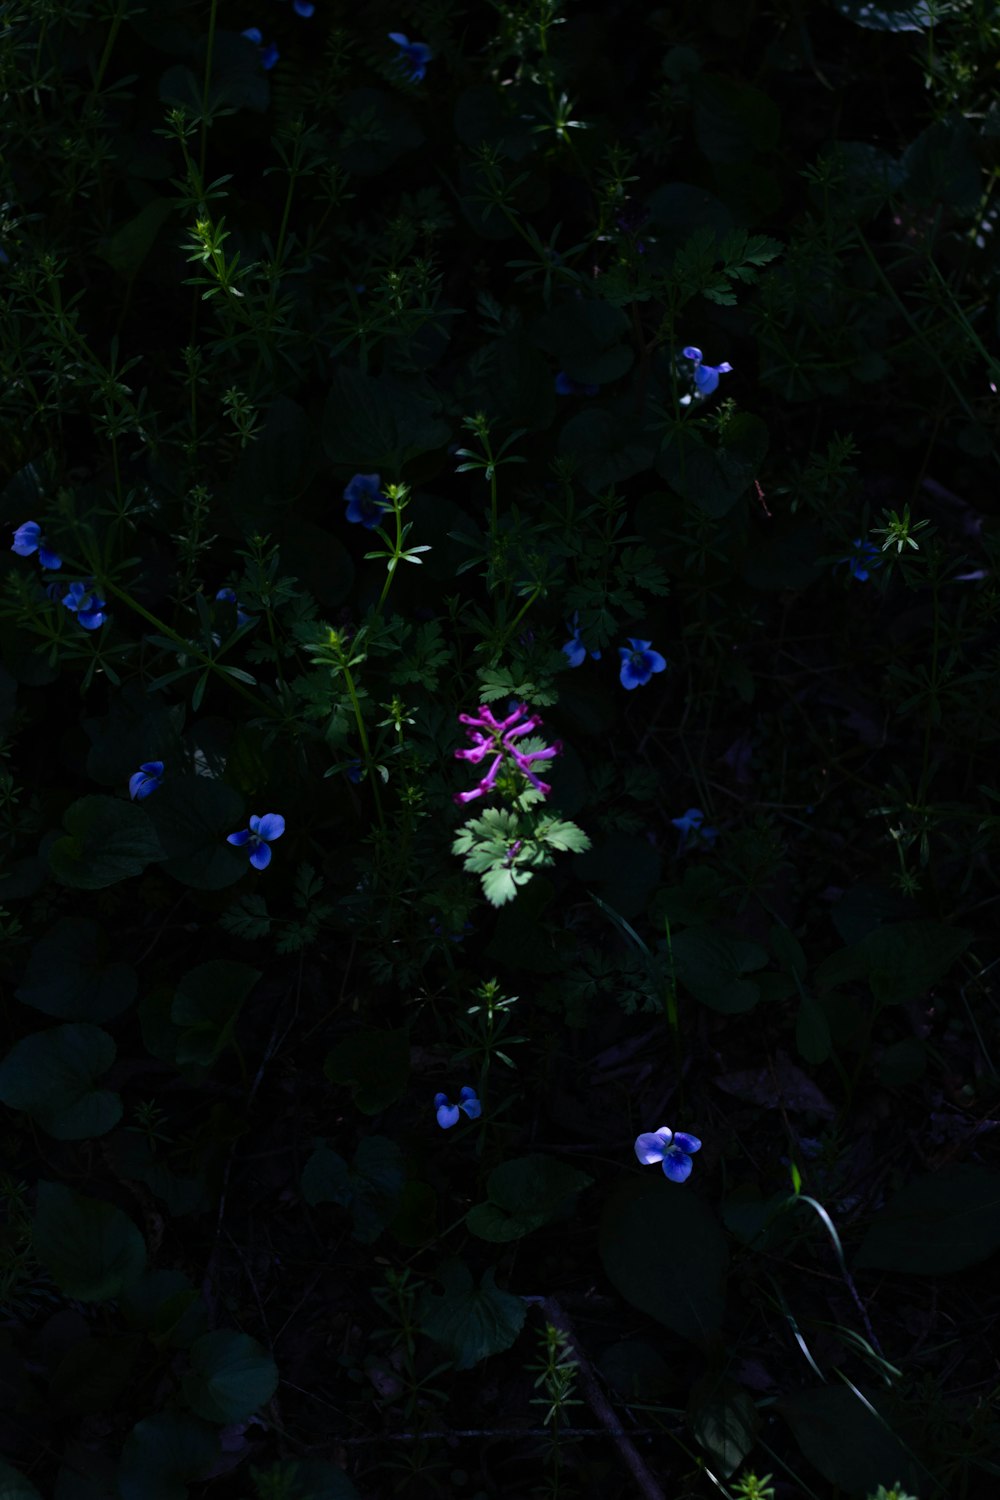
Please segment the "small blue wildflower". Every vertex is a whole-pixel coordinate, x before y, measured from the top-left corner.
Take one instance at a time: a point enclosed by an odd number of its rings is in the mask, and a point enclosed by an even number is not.
[[[857,538],[852,543],[853,551],[852,555],[839,559],[837,565],[847,564],[851,576],[861,582],[867,581],[870,575],[870,571],[880,566],[883,561],[879,547],[866,539]]]
[[[583,383],[579,382],[569,377],[564,371],[560,371],[555,375],[554,388],[557,394],[566,396],[573,395],[585,395],[591,397],[599,395],[599,385],[592,383]]]
[[[261,816],[251,816],[249,820],[249,828],[229,835],[226,840],[229,844],[241,847],[248,846],[250,862],[257,870],[263,870],[270,864],[272,853],[269,844],[281,837],[285,830],[285,819],[279,814],[266,814]]]
[[[347,503],[346,518],[349,522],[361,524],[368,529],[375,528],[383,518],[387,507],[387,502],[381,494],[381,482],[379,473],[364,474],[356,473],[343,491],[343,497]]]
[[[582,664],[588,653],[588,649],[582,640],[578,622],[578,611],[575,611],[567,628],[572,632],[571,639],[561,647],[562,652],[567,656],[570,666],[575,668]],[[601,660],[601,653],[600,649],[589,650],[590,659]]]
[[[161,786],[164,763],[160,761],[141,763],[139,770],[131,776],[128,783],[130,799],[142,801]]]
[[[350,762],[346,768],[345,773],[350,781],[355,784],[359,784],[364,779],[364,772],[361,761],[358,758]]]
[[[78,622],[84,629],[91,631],[99,628],[105,621],[106,601],[98,596],[92,588],[82,582],[73,582],[62,600],[63,605],[76,614]]]
[[[674,1134],[668,1127],[662,1127],[655,1132],[639,1134],[635,1142],[635,1152],[640,1162],[646,1165],[660,1162],[665,1175],[673,1182],[682,1183],[691,1175],[693,1164],[691,1158],[694,1153],[701,1149],[702,1142],[694,1136],[681,1132]]]
[[[679,852],[690,846],[706,845],[711,848],[718,836],[718,830],[704,825],[704,814],[699,808],[690,808],[680,817],[671,819],[672,825],[680,831]]]
[[[233,589],[228,587],[224,587],[217,591],[215,597],[216,601],[236,605],[237,626],[241,627],[256,622],[256,617],[246,612],[241,606]]]
[[[664,671],[667,665],[666,659],[657,652],[650,649],[651,642],[630,638],[628,646],[619,648],[619,653],[621,660],[620,681],[628,691],[648,683],[652,675]]]
[[[461,1089],[458,1105],[452,1105],[444,1093],[436,1094],[434,1100],[437,1122],[442,1129],[448,1129],[458,1123],[460,1110],[471,1120],[480,1117],[482,1108],[475,1090],[467,1086]]]
[[[695,365],[693,377],[699,395],[706,396],[717,390],[720,375],[731,372],[732,367],[727,361],[715,366],[702,364],[702,351],[694,346],[686,346],[682,352],[684,357],[693,361]]]
[[[262,44],[263,40],[261,30],[256,27],[251,27],[244,30],[241,34],[257,46],[261,55],[260,59],[262,67],[267,71],[273,68],[281,56],[275,42],[269,42],[266,46]]]
[[[300,18],[311,18],[315,11],[315,5],[306,0],[293,0],[293,10]]]
[[[422,81],[426,72],[426,65],[433,57],[431,50],[424,44],[417,42],[410,42],[404,34],[391,32],[388,36],[400,50],[399,61],[408,63],[411,69],[410,78],[412,82]]]
[[[48,547],[46,539],[42,534],[40,524],[30,520],[18,527],[14,532],[14,539],[11,550],[20,556],[27,557],[37,552],[42,567],[51,570],[57,570],[62,567],[62,559]]]

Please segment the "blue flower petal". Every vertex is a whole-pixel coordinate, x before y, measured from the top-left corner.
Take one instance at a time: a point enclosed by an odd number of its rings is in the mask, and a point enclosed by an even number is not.
[[[282,815],[274,814],[265,814],[258,821],[256,831],[262,839],[270,842],[280,838],[285,830],[285,821]]]
[[[442,1129],[448,1129],[458,1123],[460,1112],[458,1106],[445,1103],[437,1108],[436,1114],[437,1122]]]
[[[232,845],[241,847],[246,845],[252,836],[248,828],[241,831],[231,834],[227,838],[227,842]]]
[[[674,1153],[672,1149],[663,1159],[662,1168],[665,1175],[673,1182],[682,1183],[690,1177],[693,1168],[693,1164],[690,1157],[682,1152]]]
[[[269,844],[260,841],[251,851],[250,856],[250,862],[256,869],[261,870],[265,869],[271,861],[272,853]]]
[[[684,1132],[677,1132],[674,1136],[674,1145],[680,1149],[682,1153],[692,1154],[701,1149],[702,1143],[700,1139]]]

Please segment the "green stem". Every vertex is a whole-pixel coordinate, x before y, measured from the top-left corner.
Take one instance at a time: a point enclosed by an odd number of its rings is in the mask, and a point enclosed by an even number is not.
[[[208,37],[206,50],[201,109],[201,127],[199,165],[199,176],[204,180],[207,149],[207,122],[208,104],[218,4],[218,0],[211,0]]]
[[[373,794],[380,826],[384,834],[386,828],[384,813],[382,808],[376,772],[358,695],[346,656],[341,661],[340,666],[352,705],[366,767],[371,781]]]
[[[188,655],[193,657],[215,673],[230,687],[236,690],[259,711],[275,719],[280,716],[278,710],[261,700],[244,684],[222,671],[216,660],[185,639],[139,603],[128,593],[112,583],[106,582],[100,585],[149,622],[158,632],[174,642]]]

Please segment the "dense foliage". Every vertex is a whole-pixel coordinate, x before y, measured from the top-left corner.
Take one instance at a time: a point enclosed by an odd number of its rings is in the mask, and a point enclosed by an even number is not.
[[[379,1500],[382,1496],[972,1500],[1000,1477],[991,1274],[1000,1245],[1000,1170],[995,1160],[1000,690],[998,444],[1000,20],[991,0],[684,2],[652,10],[626,0],[402,0],[349,7],[340,0],[14,0],[0,7],[0,523],[0,795],[3,1036],[0,1040],[0,1495],[5,1500]]]

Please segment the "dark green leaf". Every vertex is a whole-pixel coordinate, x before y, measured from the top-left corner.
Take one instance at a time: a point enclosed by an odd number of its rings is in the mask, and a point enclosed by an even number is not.
[[[246,827],[243,798],[233,788],[214,778],[206,776],[179,776],[165,779],[163,784],[148,800],[146,805],[163,847],[165,871],[183,884],[199,890],[220,890],[232,885],[246,873],[248,866],[247,850],[228,845],[226,841],[229,834]]]
[[[354,1221],[354,1237],[362,1243],[372,1243],[398,1211],[405,1177],[402,1154],[395,1142],[381,1136],[369,1136],[360,1141],[352,1167],[324,1143],[319,1144],[305,1165],[302,1176],[302,1193],[310,1204],[335,1202],[351,1211]]]
[[[278,1369],[258,1342],[249,1336],[231,1329],[222,1329],[204,1334],[195,1341],[190,1350],[191,1369],[182,1382],[184,1398],[195,1413],[207,1421],[225,1425],[245,1421],[270,1399],[278,1385]]]
[[[49,1015],[68,1020],[84,1020],[100,1024],[118,1015],[135,999],[137,984],[136,971],[127,963],[106,961],[108,943],[98,925],[86,918],[66,917],[57,922],[35,945],[29,958],[23,982],[15,993],[20,1001]]]
[[[688,1417],[694,1436],[709,1458],[709,1468],[727,1478],[732,1475],[753,1449],[759,1424],[758,1411],[747,1392],[735,1389],[698,1394]]]
[[[112,1204],[74,1193],[60,1184],[40,1180],[33,1231],[34,1253],[64,1294],[83,1302],[103,1302],[116,1297],[144,1273],[147,1250],[142,1235],[128,1216]]]
[[[880,1484],[888,1487],[899,1481],[908,1489],[921,1490],[929,1475],[911,1458],[907,1449],[890,1427],[847,1387],[830,1385],[798,1392],[780,1399],[776,1408],[787,1421],[804,1456],[832,1485],[839,1485],[852,1496],[861,1497],[877,1489]],[[867,1392],[862,1392],[877,1410],[879,1403]]]
[[[574,1195],[593,1181],[589,1176],[553,1158],[535,1154],[505,1162],[493,1170],[487,1182],[488,1202],[474,1206],[465,1217],[467,1226],[478,1238],[499,1243],[517,1239],[560,1217]]]
[[[1000,1175],[971,1164],[959,1164],[917,1179],[900,1189],[873,1218],[856,1257],[855,1265],[932,1276],[960,1271],[991,1256],[1000,1246]]]
[[[97,1027],[85,1023],[56,1027],[24,1037],[14,1046],[0,1065],[0,1102],[29,1114],[47,1134],[61,1140],[80,1140],[104,1135],[118,1123],[123,1112],[119,1094],[95,1088],[95,1080],[112,1065],[117,1051],[112,1036]]]
[[[231,1041],[237,1020],[245,1000],[260,978],[260,971],[242,963],[224,959],[208,961],[187,972],[178,983],[170,1012],[170,1020],[182,1029],[176,1043],[176,1061],[180,1067],[193,1063],[207,1067]]]
[[[604,1268],[614,1286],[627,1301],[684,1337],[694,1339],[710,1336],[720,1328],[725,1306],[725,1279],[729,1261],[725,1237],[713,1212],[688,1186],[669,1183],[657,1169],[658,1175],[630,1179],[611,1194],[605,1206],[600,1233],[600,1253]]]
[[[409,1076],[409,1033],[406,1028],[395,1030],[367,1029],[356,1032],[332,1049],[325,1060],[324,1073],[332,1082],[350,1086],[357,1106],[364,1114],[374,1115],[402,1096]]]
[[[98,890],[140,874],[148,863],[162,859],[164,853],[155,829],[144,809],[136,804],[109,796],[95,795],[76,800],[64,813],[63,824],[68,836],[56,839],[49,851],[49,867],[56,879],[65,885],[82,890]]]
[[[426,1293],[421,1304],[421,1326],[425,1334],[444,1348],[458,1370],[467,1370],[491,1355],[504,1351],[512,1346],[524,1323],[527,1307],[521,1298],[498,1290],[495,1285],[495,1270],[491,1267],[486,1270],[478,1290],[469,1271],[458,1259],[442,1264],[437,1274],[444,1294]]]
[[[121,1500],[188,1500],[188,1483],[207,1477],[221,1452],[218,1435],[208,1425],[191,1417],[163,1411],[138,1422],[125,1441],[119,1475]]]
[[[729,937],[712,929],[701,928],[683,931],[673,936],[671,950],[676,977],[700,1003],[724,1014],[736,1014],[751,1009],[758,1001],[760,993],[757,983],[742,977],[747,973],[764,967],[767,962],[767,951],[757,943]]]

